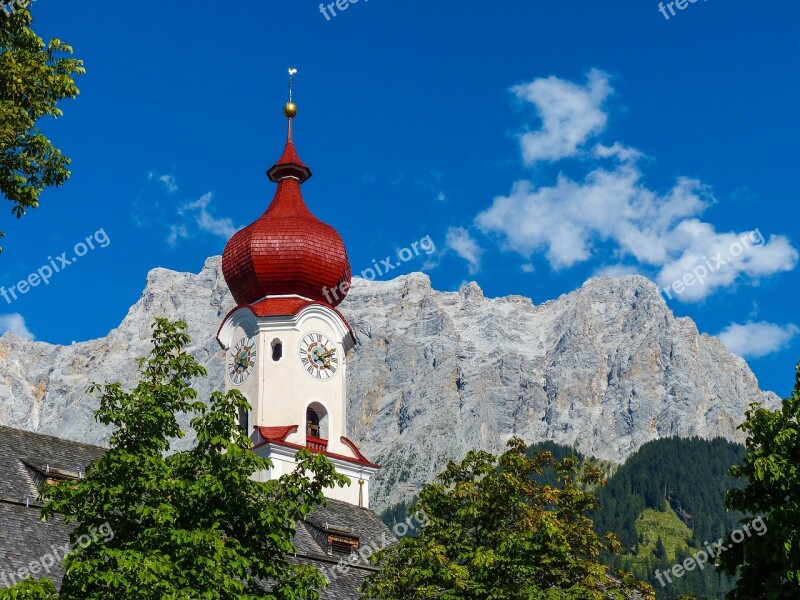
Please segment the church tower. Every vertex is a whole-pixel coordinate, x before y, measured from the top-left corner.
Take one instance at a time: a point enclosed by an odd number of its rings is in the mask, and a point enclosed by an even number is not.
[[[351,268],[344,244],[336,230],[314,217],[303,200],[301,185],[312,175],[309,167],[300,160],[293,142],[293,121],[298,111],[291,97],[291,70],[290,75],[290,99],[283,111],[288,120],[288,135],[283,154],[266,175],[278,186],[271,204],[257,220],[235,234],[226,245],[222,261],[223,275],[237,304],[220,325],[217,339],[226,352],[226,389],[238,389],[248,400],[253,410],[240,416],[241,425],[251,432],[255,451],[273,461],[273,470],[260,475],[266,480],[294,470],[296,452],[304,448],[327,455],[339,472],[351,479],[351,486],[325,491],[329,497],[369,508],[369,481],[378,470],[346,436],[347,411],[346,376],[348,354],[355,346],[355,335],[337,307],[350,288]]]

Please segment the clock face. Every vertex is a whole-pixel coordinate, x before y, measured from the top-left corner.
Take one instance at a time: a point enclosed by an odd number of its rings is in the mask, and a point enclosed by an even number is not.
[[[235,385],[241,385],[247,380],[255,368],[256,362],[256,341],[249,337],[244,336],[235,343],[230,350],[228,360],[227,370],[230,381]]]
[[[334,376],[339,367],[340,359],[335,344],[322,334],[313,332],[305,335],[301,340],[299,346],[299,357],[304,370],[311,376],[318,380],[327,380]]]

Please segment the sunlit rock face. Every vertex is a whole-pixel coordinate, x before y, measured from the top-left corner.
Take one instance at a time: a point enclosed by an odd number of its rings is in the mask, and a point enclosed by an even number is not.
[[[750,401],[760,401],[773,408],[780,402],[774,394],[760,391],[755,377],[743,359],[730,353],[716,338],[700,333],[690,319],[674,317],[651,281],[639,276],[591,279],[578,290],[536,307],[524,296],[487,299],[475,283],[457,292],[434,291],[427,276],[416,273],[383,283],[355,279],[349,295],[340,307],[359,338],[348,369],[348,435],[367,456],[383,466],[373,489],[373,506],[378,510],[412,495],[451,460],[461,458],[469,449],[501,450],[509,437],[518,436],[529,442],[551,439],[600,458],[620,462],[647,441],[672,435],[743,440],[736,430]],[[11,333],[0,338],[0,424],[90,443],[105,444],[109,432],[92,419],[97,402],[85,393],[89,381],[119,381],[132,385],[138,377],[134,358],[149,352],[152,320],[159,315],[187,321],[194,342],[191,351],[210,374],[196,385],[203,398],[224,387],[224,356],[214,337],[222,318],[234,305],[221,274],[220,257],[212,257],[198,275],[155,269],[149,274],[144,292],[117,329],[100,339],[63,346],[24,340]]]

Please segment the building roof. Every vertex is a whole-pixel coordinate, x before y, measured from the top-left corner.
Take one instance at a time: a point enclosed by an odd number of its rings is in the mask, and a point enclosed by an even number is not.
[[[59,586],[64,572],[58,565],[71,530],[59,517],[42,523],[37,488],[47,479],[47,466],[55,478],[71,477],[85,472],[87,466],[102,455],[106,449],[53,437],[0,426],[0,555],[0,589],[14,585],[17,571],[56,553],[58,559],[48,573],[42,572],[35,576],[48,576]],[[307,520],[298,523],[294,541],[297,551],[294,561],[316,565],[329,581],[329,586],[319,592],[322,600],[357,600],[360,596],[357,590],[366,575],[373,571],[366,558],[349,559],[349,555],[336,553],[327,536],[352,538],[363,552],[365,557],[382,547],[396,542],[390,531],[373,511],[336,500],[328,500],[325,507],[319,506]]]
[[[88,465],[101,456],[105,450],[99,447],[31,432],[0,426],[0,499],[16,501],[24,503],[26,498],[34,502],[38,497],[38,486],[43,482],[42,477],[49,468],[61,472],[77,474],[84,473]]]
[[[19,569],[28,567],[32,561],[41,561],[46,556],[55,554],[59,557],[63,556],[63,546],[69,542],[70,527],[57,517],[45,523],[41,521],[38,487],[51,475],[56,478],[80,476],[91,462],[100,457],[105,450],[98,447],[53,437],[0,426],[0,534],[0,589],[14,585]],[[49,576],[58,586],[63,574],[59,560],[52,560],[55,564],[48,573],[38,574]]]
[[[254,303],[239,305],[230,310],[221,324],[218,333],[221,331],[228,317],[241,308],[248,308],[256,317],[279,316],[287,317],[296,315],[309,306],[322,306],[333,311],[341,320],[349,330],[353,331],[347,320],[339,310],[326,302],[320,302],[297,296],[291,296],[277,297],[273,296],[264,298]],[[334,297],[333,292],[330,292],[329,296]],[[337,295],[342,291],[336,291]]]
[[[293,143],[292,134],[292,119],[290,116],[289,120],[287,142],[283,154],[273,167],[268,170],[267,174],[270,180],[276,183],[287,177],[296,177],[301,184],[311,177],[311,172],[307,165],[300,158]]]
[[[292,140],[290,118],[288,140],[282,157],[269,172],[269,177],[279,185],[270,205],[258,219],[232,236],[223,251],[222,267],[225,280],[238,305],[253,303],[270,296],[298,295],[332,306],[338,305],[347,293],[351,280],[351,267],[343,241],[335,229],[316,218],[308,209],[302,196],[301,183],[311,175],[305,164],[299,159]],[[329,294],[331,289],[337,290],[337,294]]]
[[[28,569],[32,562],[47,566],[48,572],[43,572],[33,575],[37,577],[48,577],[59,587],[64,571],[59,562],[64,554],[64,545],[68,543],[72,527],[64,524],[63,519],[57,517],[43,523],[38,505],[17,504],[4,500],[0,500],[0,568],[0,589],[13,586],[21,580],[20,569]]]
[[[384,523],[370,509],[362,508],[337,500],[328,500],[327,507],[319,507],[306,521],[299,523],[295,540],[295,544],[298,550],[298,559],[316,566],[329,582],[328,587],[319,591],[322,600],[356,600],[361,597],[358,590],[365,577],[376,570],[369,564],[368,557],[377,550],[396,543],[396,539]],[[338,535],[346,531],[358,538],[359,549],[351,559],[349,555],[339,554],[330,551],[328,546],[320,536],[320,532]]]

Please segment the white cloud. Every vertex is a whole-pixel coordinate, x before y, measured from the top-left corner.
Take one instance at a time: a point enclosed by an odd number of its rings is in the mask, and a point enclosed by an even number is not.
[[[620,261],[629,258],[653,273],[655,280],[664,288],[705,265],[704,281],[687,287],[676,297],[687,302],[702,300],[717,290],[741,282],[756,283],[760,278],[795,268],[799,254],[785,236],[772,235],[766,240],[756,228],[751,232],[718,232],[712,224],[698,218],[715,200],[710,188],[697,179],[680,177],[669,190],[659,192],[649,188],[637,163],[643,153],[620,143],[609,145],[596,144],[591,153],[595,163],[581,179],[573,179],[561,173],[552,186],[538,186],[526,180],[516,182],[507,196],[496,197],[490,207],[476,217],[476,224],[485,233],[500,234],[506,248],[528,259],[535,253],[543,252],[553,270],[564,269],[592,259],[601,244]],[[558,158],[573,155],[590,134],[601,132],[607,120],[601,108],[602,101],[610,91],[605,74],[594,70],[586,87],[553,78],[540,79],[521,87],[527,90],[538,90],[529,97],[543,115],[551,114],[550,102],[564,95],[573,107],[562,116],[555,108],[555,116],[543,117],[542,130],[533,135],[536,143],[528,148],[523,143],[523,157],[530,162],[533,156]],[[747,247],[735,253],[745,242]]]
[[[161,183],[166,191],[169,193],[174,193],[178,191],[179,187],[177,184],[177,180],[175,176],[169,174],[161,175],[157,175],[152,172],[148,172],[148,180],[155,180]]]
[[[594,156],[598,158],[616,158],[623,162],[633,162],[643,157],[643,153],[635,149],[616,142],[616,143],[611,146],[605,146],[601,144],[597,144],[593,149]]]
[[[530,263],[525,263],[520,266],[521,270],[525,273],[532,273],[536,270],[535,269],[534,265]]]
[[[798,253],[785,236],[773,235],[767,240],[756,231],[740,233],[721,233],[716,231],[713,225],[690,219],[678,225],[673,234],[680,252],[671,261],[663,265],[657,276],[657,282],[666,289],[669,285],[675,295],[675,281],[684,280],[688,274],[709,272],[702,283],[687,286],[677,295],[682,301],[701,301],[717,289],[729,287],[740,281],[756,282],[761,278],[780,272],[793,270],[798,260]]]
[[[167,242],[170,247],[176,247],[178,240],[188,238],[188,232],[186,226],[181,224],[182,225],[170,225],[170,233],[167,238]]]
[[[627,275],[638,274],[640,270],[636,267],[631,265],[616,264],[614,265],[605,265],[595,270],[594,276],[599,277],[617,277]]]
[[[700,211],[711,201],[707,191],[698,181],[682,180],[667,194],[660,197],[640,183],[641,174],[635,166],[627,163],[610,170],[598,168],[590,172],[582,183],[560,175],[555,186],[536,188],[529,180],[515,183],[509,196],[496,198],[491,208],[478,215],[477,223],[483,231],[502,233],[509,248],[526,256],[543,249],[552,267],[559,270],[590,259],[594,241],[614,240],[628,253],[643,261],[659,263],[665,261],[669,254],[669,242],[661,234],[675,225],[676,221]]]
[[[231,219],[227,217],[219,218],[213,216],[208,210],[213,197],[212,193],[208,192],[195,201],[187,204],[179,211],[181,214],[190,213],[194,215],[197,226],[203,231],[220,237],[227,240],[238,230]],[[187,237],[179,232],[177,237]],[[170,239],[174,232],[170,234]]]
[[[472,237],[468,231],[462,227],[451,227],[448,231],[446,237],[446,246],[454,251],[462,258],[467,261],[470,274],[477,273],[480,269],[480,263],[483,250]]]
[[[25,323],[24,317],[18,313],[12,313],[10,314],[0,315],[0,335],[11,332],[23,338],[32,340],[36,338],[33,333],[29,331]]]
[[[606,127],[607,115],[601,108],[605,100],[613,92],[607,73],[594,69],[588,74],[587,83],[583,86],[554,77],[540,78],[528,83],[515,86],[512,90],[518,98],[534,105],[542,123],[539,131],[523,133],[520,140],[524,161],[529,165],[542,160],[556,160],[578,154],[581,147],[590,137],[601,132]]]
[[[758,358],[781,350],[787,347],[792,340],[800,333],[800,329],[792,323],[784,326],[762,321],[760,322],[748,322],[744,324],[732,323],[718,334],[719,338],[730,351],[743,357]]]

